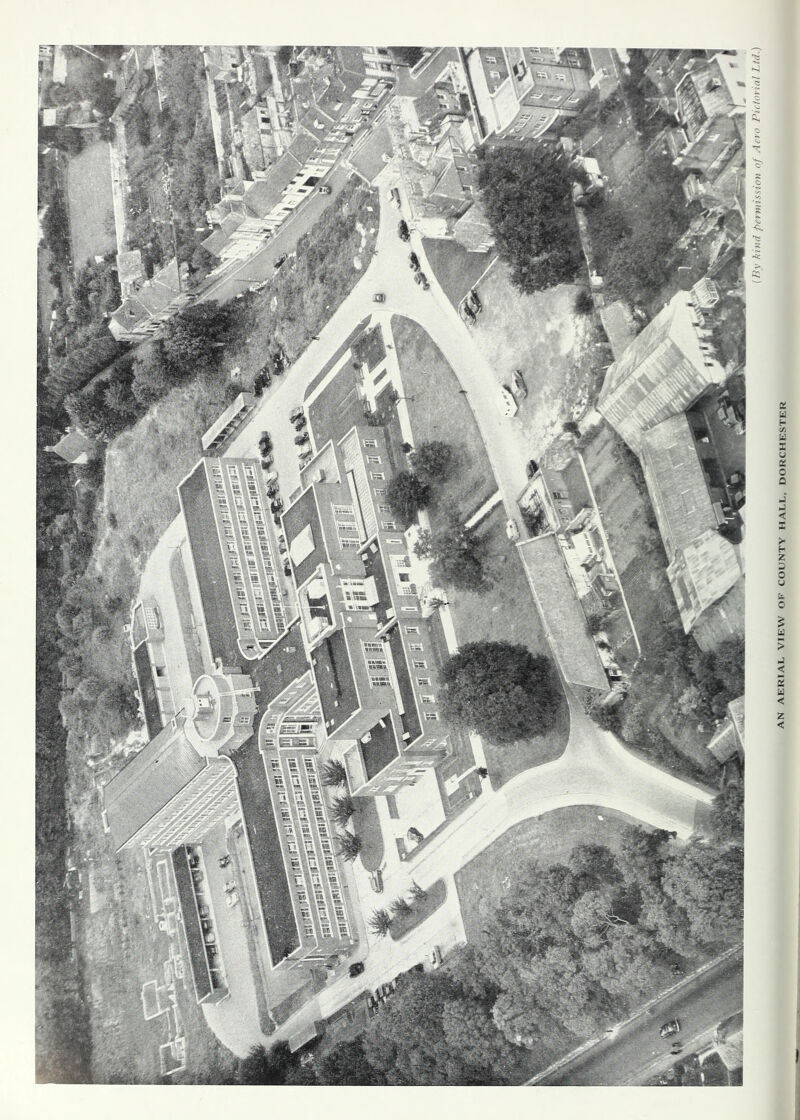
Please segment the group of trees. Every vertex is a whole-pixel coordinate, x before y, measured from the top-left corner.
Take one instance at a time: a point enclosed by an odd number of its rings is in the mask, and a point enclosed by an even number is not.
[[[386,498],[393,514],[406,528],[415,521],[419,511],[426,508],[435,496],[436,490],[451,474],[454,468],[454,458],[451,446],[445,442],[433,440],[422,444],[409,454],[412,470],[398,471],[387,486]]]
[[[572,202],[573,177],[565,157],[544,144],[530,143],[493,148],[481,152],[478,180],[483,205],[492,230],[499,256],[510,265],[513,284],[523,292],[530,293],[559,284],[573,282],[582,263],[580,239]]]
[[[625,829],[617,849],[587,844],[574,848],[563,864],[548,865],[535,861],[521,869],[475,941],[451,954],[442,970],[403,976],[393,999],[358,1038],[323,1049],[302,1071],[303,1082],[327,1085],[376,1085],[508,1084],[519,1080],[523,1070],[543,1067],[581,1041],[613,1025],[708,956],[738,941],[742,933],[742,847],[736,843],[679,843],[666,832],[648,832],[632,826]],[[295,1069],[285,1069],[284,1083],[297,1083]]]
[[[543,735],[553,727],[563,697],[552,664],[548,658],[531,653],[526,647],[503,641],[486,641],[466,644],[450,657],[441,670],[441,705],[445,719],[459,727],[474,731],[494,743],[507,744],[521,739]]]
[[[656,295],[669,277],[676,250],[676,243],[687,227],[690,217],[682,190],[680,174],[666,155],[648,154],[613,198],[597,194],[593,207],[587,210],[592,247],[597,257],[597,267],[610,294],[623,297],[632,303],[647,302]]]

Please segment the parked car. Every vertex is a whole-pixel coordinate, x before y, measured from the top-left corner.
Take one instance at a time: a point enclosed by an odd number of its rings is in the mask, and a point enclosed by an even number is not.
[[[388,197],[391,202],[399,209],[401,206],[401,198],[399,190],[396,188],[391,188],[388,192]]]
[[[482,312],[482,303],[477,292],[473,287],[467,295],[466,300],[475,314]]]
[[[419,260],[415,252],[412,251],[409,255],[409,263],[411,268],[415,271],[419,271],[421,267]]]
[[[669,1037],[680,1032],[681,1028],[680,1021],[676,1018],[664,1023],[660,1029],[660,1036],[663,1038]]]
[[[291,564],[288,559],[284,561],[284,574],[287,578],[291,577],[292,571]]]
[[[459,313],[462,320],[470,325],[474,325],[476,321],[476,315],[469,303],[468,304],[465,299],[459,306]]]
[[[404,241],[410,240],[410,233],[409,228],[405,220],[401,220],[398,225],[398,236]]]
[[[431,968],[436,969],[441,965],[443,960],[441,951],[438,946],[434,946],[431,952],[430,959]]]
[[[283,511],[284,507],[284,501],[280,498],[274,498],[270,504],[270,509],[273,514],[279,513]]]
[[[271,455],[263,456],[262,454],[262,459],[261,464],[262,470],[267,471],[271,471],[274,464],[274,460]]]
[[[267,495],[271,499],[277,498],[279,494],[279,488],[276,482],[273,481],[268,484],[266,488]]]
[[[513,372],[511,380],[511,388],[516,398],[525,398],[528,393],[527,385],[521,371],[517,369]]]
[[[267,454],[272,450],[273,445],[271,437],[268,431],[262,431],[260,435],[258,443],[259,449],[262,455]]]
[[[723,392],[718,396],[717,415],[724,425],[731,428],[741,435],[745,432],[743,411],[732,400],[727,392]]]
[[[520,537],[520,531],[518,526],[514,519],[508,519],[506,523],[506,533],[509,540],[515,543]]]
[[[232,891],[227,895],[226,900],[226,905],[228,908],[232,908],[239,904],[239,898],[238,891]]]
[[[268,494],[271,487],[277,484],[278,474],[276,471],[272,470],[267,473],[263,476],[263,480],[266,485]]]
[[[284,264],[287,258],[287,254],[283,254],[275,260],[273,264],[273,268],[277,270]]]
[[[379,868],[370,873],[369,879],[372,890],[376,893],[382,893],[384,888],[382,873],[381,869]]]
[[[296,435],[294,439],[294,443],[299,446],[309,443],[310,437],[308,431],[304,431]]]
[[[299,455],[299,458],[301,465],[305,465],[308,462],[313,458],[313,452],[308,448],[301,451]]]
[[[529,479],[532,479],[538,471],[538,462],[534,459],[530,459],[526,465],[526,474]]]
[[[318,187],[318,193],[325,195],[330,195],[332,191],[331,185],[323,185]]]
[[[514,417],[518,411],[518,405],[513,393],[508,385],[502,385],[500,392],[500,405],[501,411],[506,417]]]
[[[373,302],[381,304],[385,302],[386,298],[384,293],[379,292],[374,294],[373,298]]]
[[[353,962],[349,967],[349,976],[352,978],[358,976],[364,972],[365,966],[363,962]]]
[[[426,275],[423,271],[416,271],[414,275],[415,282],[422,286],[424,290],[429,290],[430,285]]]
[[[303,407],[300,404],[291,410],[289,414],[289,420],[293,423],[305,415]]]
[[[201,919],[208,918],[210,915],[210,911],[208,906],[204,904],[198,906],[198,912]]]

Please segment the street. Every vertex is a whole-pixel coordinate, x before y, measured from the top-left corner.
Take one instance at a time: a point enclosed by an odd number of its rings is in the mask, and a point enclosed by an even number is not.
[[[715,1026],[728,1017],[742,1010],[742,969],[743,949],[741,945],[719,959],[718,963],[681,983],[676,989],[652,1003],[619,1028],[616,1033],[590,1047],[570,1061],[561,1064],[549,1074],[532,1079],[528,1084],[572,1086],[583,1085],[641,1085],[670,1068],[679,1058],[670,1054],[671,1043],[676,1040],[682,1047],[682,1054],[687,1056],[711,1042]],[[661,1024],[675,1018],[680,1021],[680,1034],[663,1040],[658,1032]]]

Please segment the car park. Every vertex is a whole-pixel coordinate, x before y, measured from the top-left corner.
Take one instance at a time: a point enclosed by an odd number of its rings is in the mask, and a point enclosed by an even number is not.
[[[521,371],[517,369],[513,372],[511,380],[511,388],[516,398],[525,398],[528,392],[526,383]]]
[[[386,302],[386,297],[384,293],[379,292],[374,294],[373,298],[373,302],[380,304]]]
[[[398,236],[404,241],[410,240],[410,233],[409,228],[405,220],[401,220],[398,225]]]
[[[681,1028],[680,1021],[676,1018],[675,1018],[664,1023],[660,1029],[660,1036],[663,1038],[669,1037],[680,1032]]]
[[[422,286],[423,290],[427,290],[430,288],[430,284],[425,273],[421,271],[417,271],[414,275],[415,282]]]
[[[365,966],[363,962],[355,962],[349,965],[349,975],[351,978],[359,975],[364,972]]]
[[[415,252],[411,252],[409,255],[409,263],[411,268],[415,271],[419,271],[421,267],[419,260]]]
[[[518,404],[509,386],[503,385],[500,391],[500,405],[501,411],[504,416],[511,417],[515,416],[518,411]]]

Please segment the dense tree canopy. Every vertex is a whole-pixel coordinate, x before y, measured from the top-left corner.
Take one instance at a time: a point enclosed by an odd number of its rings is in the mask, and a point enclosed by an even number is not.
[[[454,515],[448,519],[443,528],[433,533],[428,531],[420,533],[415,549],[416,555],[431,560],[431,571],[434,582],[452,586],[457,589],[481,592],[488,587],[483,561],[485,550],[484,541],[472,530],[466,528],[458,517]]]
[[[442,668],[442,706],[446,718],[460,726],[474,730],[496,743],[509,743],[524,738],[545,734],[553,725],[561,700],[561,693],[551,662],[543,656],[532,654],[526,647],[504,642],[467,643]]]
[[[386,499],[393,513],[405,528],[414,521],[419,510],[425,508],[430,498],[430,489],[427,484],[414,474],[407,471],[400,471],[389,482],[386,489]]]
[[[574,280],[582,260],[578,229],[571,198],[572,183],[566,160],[551,149],[539,144],[498,147],[483,153],[478,179],[482,200],[500,256],[511,266],[513,283],[522,291],[528,293]]]

